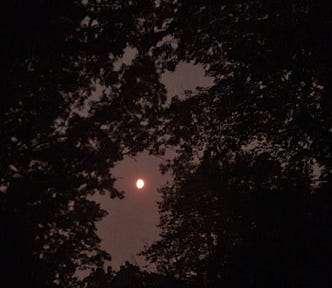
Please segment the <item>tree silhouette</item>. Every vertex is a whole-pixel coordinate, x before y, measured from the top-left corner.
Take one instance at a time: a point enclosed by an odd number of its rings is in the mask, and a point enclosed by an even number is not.
[[[136,267],[127,264],[116,276],[102,268],[109,255],[101,250],[95,225],[106,213],[90,198],[96,193],[109,193],[111,197],[122,197],[122,193],[114,189],[110,168],[125,156],[148,148],[154,153],[161,153],[166,146],[176,146],[177,156],[163,166],[174,174],[174,183],[162,189],[163,200],[160,204],[162,238],[144,253],[156,264],[169,280],[184,278],[190,286],[215,286],[221,283],[230,286],[327,287],[331,281],[331,192],[331,66],[331,11],[328,1],[241,1],[138,1],[76,0],[10,1],[2,2],[1,35],[4,41],[0,48],[1,66],[0,145],[1,149],[0,174],[1,283],[5,286],[64,287],[107,286],[114,280],[117,285],[153,285],[141,283],[147,275]],[[212,87],[187,94],[185,99],[174,98],[169,106],[164,105],[167,93],[159,80],[162,72],[173,69],[182,61],[198,62],[214,80]],[[118,65],[127,47],[137,52],[132,63]],[[91,275],[81,282],[77,277],[77,270],[92,270]]]
[[[132,264],[126,261],[125,265],[121,266],[119,271],[113,273],[109,268],[106,272],[102,269],[99,269],[85,279],[88,288],[89,287],[95,288],[100,287],[106,288],[113,287],[120,288],[124,287],[131,288],[140,288],[138,287],[147,288],[155,288],[178,287],[182,287],[182,283],[176,280],[171,276],[166,276],[153,272],[144,271],[139,267]]]
[[[109,267],[106,270],[100,267],[96,269],[88,276],[83,279],[84,287],[97,288],[108,288],[113,287],[120,288],[124,287],[131,288],[137,287],[150,288],[183,287],[184,287],[182,283],[176,280],[171,276],[166,276],[153,272],[144,271],[139,267],[132,264],[127,262],[120,267],[119,271],[115,272]]]
[[[114,180],[109,169],[126,154],[133,154],[147,146],[152,138],[148,130],[156,123],[155,116],[165,98],[165,90],[158,82],[158,76],[149,57],[142,53],[139,39],[142,29],[141,21],[151,5],[150,1],[67,1],[5,1],[2,5],[1,34],[3,41],[0,54],[1,60],[0,140],[1,152],[0,177],[1,285],[14,287],[25,285],[36,287],[77,287],[81,285],[76,271],[100,268],[111,257],[100,248],[95,223],[107,213],[89,197],[97,193],[109,193],[111,197],[123,197],[113,186]],[[135,48],[138,52],[131,65],[124,64],[118,69],[115,64],[123,56],[125,47]]]
[[[174,98],[168,110],[164,114],[164,127],[161,131],[158,146],[173,145],[177,148],[178,156],[164,165],[165,170],[171,170],[175,178],[174,184],[161,189],[163,199],[160,205],[162,238],[144,253],[152,261],[158,263],[163,270],[185,279],[213,287],[219,282],[236,287],[244,286],[295,287],[311,286],[327,287],[331,281],[329,269],[331,262],[330,234],[331,226],[327,220],[331,215],[331,154],[332,150],[331,117],[331,54],[331,12],[327,1],[316,3],[309,1],[245,1],[240,3],[236,1],[161,1],[155,23],[167,37],[162,44],[153,50],[156,64],[165,69],[173,69],[176,64],[182,61],[190,61],[203,65],[208,76],[214,77],[214,85],[190,94],[183,100]]]

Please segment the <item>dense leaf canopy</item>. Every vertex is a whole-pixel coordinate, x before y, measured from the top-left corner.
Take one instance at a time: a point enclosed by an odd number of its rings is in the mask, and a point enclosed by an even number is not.
[[[114,180],[109,169],[126,154],[133,154],[147,146],[151,140],[150,126],[156,126],[154,114],[158,111],[165,97],[164,87],[160,84],[152,61],[141,53],[139,38],[147,9],[152,7],[152,1],[68,1],[38,0],[32,1],[6,1],[2,3],[1,34],[3,42],[0,48],[1,66],[0,129],[1,146],[0,177],[1,282],[4,286],[15,287],[22,283],[32,287],[75,287],[78,283],[76,271],[103,265],[104,261],[109,259],[109,255],[100,248],[95,223],[106,214],[91,198],[95,193],[109,193],[112,198],[123,195],[113,187]],[[132,63],[120,65],[124,52],[129,47],[138,51]]]
[[[331,253],[329,245],[331,226],[328,220],[331,216],[332,135],[331,92],[331,11],[327,2],[299,1],[185,1],[160,1],[159,9],[164,18],[158,20],[166,37],[161,45],[153,50],[156,64],[170,69],[182,61],[190,61],[204,66],[207,75],[214,78],[213,87],[201,89],[196,93],[189,93],[185,99],[174,98],[169,108],[164,114],[164,128],[159,140],[159,147],[173,145],[177,148],[178,156],[164,165],[165,170],[172,170],[175,182],[161,189],[162,199],[160,205],[162,237],[144,253],[148,258],[159,265],[160,269],[192,281],[200,280],[203,285],[214,286],[219,282],[238,287],[246,286],[289,287],[317,286],[326,287],[330,280],[329,272]]]
[[[121,287],[128,280],[130,285],[147,275],[128,265],[114,278],[112,272],[105,274],[102,266],[111,257],[100,249],[95,223],[106,214],[92,198],[95,193],[109,193],[111,197],[122,197],[122,193],[114,188],[110,168],[126,154],[132,155],[147,148],[153,153],[160,154],[172,145],[177,151],[176,157],[162,166],[174,174],[174,182],[161,189],[160,216],[161,238],[144,253],[164,274],[187,280],[190,286],[215,286],[221,283],[236,287],[327,287],[331,277],[331,243],[332,117],[331,111],[332,74],[331,9],[328,1],[226,1],[78,0],[7,1],[2,2],[1,35],[4,43],[0,46],[1,68],[0,129],[0,224],[1,284],[13,287],[22,284],[37,287],[109,286],[111,279],[119,279]],[[175,97],[166,105],[166,91],[159,78],[165,70],[173,71],[180,62],[190,62],[201,66],[214,81],[213,86],[186,93],[186,97]],[[82,282],[76,278],[78,270],[94,271]],[[129,64],[123,58],[127,50],[136,54]]]

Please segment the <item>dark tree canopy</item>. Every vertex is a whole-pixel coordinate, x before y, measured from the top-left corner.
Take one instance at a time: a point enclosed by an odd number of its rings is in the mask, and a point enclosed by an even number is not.
[[[331,9],[328,1],[252,1],[90,0],[57,0],[7,1],[2,2],[1,35],[3,40],[0,49],[1,67],[0,130],[0,226],[1,282],[4,286],[63,287],[153,286],[155,276],[160,287],[175,285],[174,277],[184,279],[190,287],[214,287],[221,283],[231,287],[327,287],[331,282],[331,241],[332,121],[331,106],[332,44]],[[103,266],[110,256],[100,248],[95,223],[106,214],[91,198],[96,193],[107,193],[112,197],[122,197],[122,193],[114,188],[110,168],[125,155],[148,149],[153,153],[161,153],[169,146],[176,147],[177,154],[174,160],[164,163],[163,169],[173,172],[174,182],[161,189],[161,239],[144,253],[166,276],[148,274],[129,264],[116,274],[104,271]],[[213,77],[215,83],[210,87],[187,93],[185,100],[176,97],[166,106],[166,89],[160,82],[160,75],[167,70],[173,70],[180,62],[189,62],[204,66],[207,76]],[[126,48],[136,52],[131,64],[120,64]],[[92,270],[91,274],[82,281],[77,278],[77,270]]]
[[[160,84],[152,61],[141,52],[139,39],[146,12],[154,3],[150,1],[84,1],[76,0],[6,1],[2,5],[1,29],[2,43],[0,48],[1,66],[0,133],[1,158],[0,163],[0,223],[1,285],[11,287],[22,285],[34,287],[75,287],[79,284],[76,271],[102,266],[111,257],[100,248],[95,223],[107,213],[89,197],[97,193],[109,193],[111,197],[121,197],[122,193],[113,188],[114,179],[110,173],[110,168],[126,154],[133,154],[143,149],[151,142],[150,128],[156,126],[155,114],[165,99],[165,90]],[[117,69],[115,64],[123,55],[127,46],[138,51],[131,65],[123,65]],[[95,103],[88,104],[94,94]]]
[[[187,95],[186,99],[174,98],[169,108],[164,114],[164,129],[160,135],[158,148],[169,145],[177,147],[178,156],[164,165],[165,170],[170,169],[174,176],[174,183],[161,189],[162,199],[160,206],[162,238],[144,252],[151,261],[157,263],[161,270],[191,281],[212,287],[224,282],[225,286],[276,287],[327,287],[331,282],[331,225],[329,220],[331,216],[332,145],[331,74],[332,60],[331,9],[328,1],[185,1],[160,1],[159,11],[161,16],[156,21],[165,36],[163,44],[153,50],[156,64],[169,70],[182,61],[190,61],[204,66],[207,75],[214,78],[214,86]]]
[[[167,288],[172,287],[177,288],[184,287],[181,282],[170,275],[168,276],[163,275],[153,272],[144,271],[139,267],[128,262],[120,267],[119,271],[115,272],[108,268],[106,272],[103,268],[97,268],[87,277],[83,280],[87,287],[92,288],[158,288]]]

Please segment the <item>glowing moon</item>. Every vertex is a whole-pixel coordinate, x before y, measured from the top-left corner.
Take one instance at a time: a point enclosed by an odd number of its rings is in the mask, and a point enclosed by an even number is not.
[[[145,183],[144,182],[142,179],[138,179],[136,182],[136,186],[138,189],[142,189],[143,188]]]

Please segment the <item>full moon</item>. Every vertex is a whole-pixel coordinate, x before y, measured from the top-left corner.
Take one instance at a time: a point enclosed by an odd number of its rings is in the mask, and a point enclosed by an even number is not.
[[[145,183],[144,182],[142,179],[138,179],[136,182],[136,186],[138,189],[142,189],[143,188]]]

